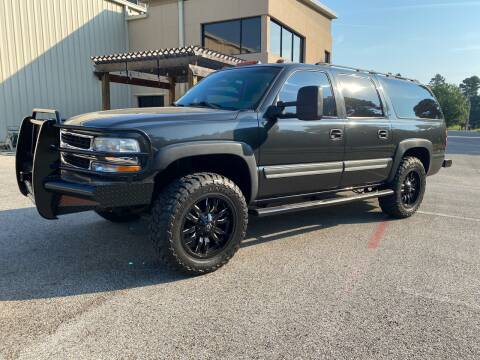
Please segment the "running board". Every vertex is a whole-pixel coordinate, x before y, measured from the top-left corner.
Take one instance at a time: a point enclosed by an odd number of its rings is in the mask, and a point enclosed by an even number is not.
[[[253,215],[258,217],[262,217],[300,211],[313,209],[335,205],[339,205],[372,198],[376,198],[394,194],[394,191],[390,189],[386,189],[347,197],[310,201],[306,202],[269,207],[261,208],[251,208],[249,212]]]

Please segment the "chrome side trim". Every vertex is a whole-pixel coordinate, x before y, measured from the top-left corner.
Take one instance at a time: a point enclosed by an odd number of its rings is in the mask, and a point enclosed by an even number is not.
[[[390,158],[385,158],[381,159],[356,160],[346,161],[344,162],[345,168],[345,172],[362,171],[366,170],[383,169],[388,167],[393,160]]]
[[[258,168],[263,172],[266,179],[271,179],[292,177],[318,175],[346,172],[363,171],[367,170],[384,169],[390,166],[393,158],[380,158],[382,159],[353,160],[342,162],[334,162],[316,163],[266,166]]]
[[[266,166],[261,169],[263,172],[266,179],[270,179],[290,177],[317,175],[337,173],[341,173],[343,170],[343,162],[328,162],[326,163],[295,164],[289,165],[284,165]]]

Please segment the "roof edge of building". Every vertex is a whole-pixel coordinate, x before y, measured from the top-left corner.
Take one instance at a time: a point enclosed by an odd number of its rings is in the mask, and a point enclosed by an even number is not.
[[[320,1],[316,0],[298,0],[298,1],[303,3],[307,6],[320,13],[325,16],[331,20],[337,19],[338,15],[332,10],[328,7],[321,3]]]
[[[138,61],[155,59],[160,58],[172,58],[184,56],[202,56],[221,60],[232,65],[237,65],[246,61],[235,56],[224,54],[217,51],[196,45],[182,47],[139,51],[109,54],[96,56],[91,56],[91,60],[95,65],[113,63]]]
[[[143,13],[147,11],[147,7],[133,3],[127,0],[107,0],[116,3],[120,5],[126,6],[131,9],[137,11],[141,13]]]

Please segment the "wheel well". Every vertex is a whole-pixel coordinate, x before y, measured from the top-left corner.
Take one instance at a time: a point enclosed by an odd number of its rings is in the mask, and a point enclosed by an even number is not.
[[[409,156],[418,158],[422,163],[424,167],[426,173],[428,173],[429,168],[430,164],[430,154],[427,148],[417,147],[416,148],[412,148],[407,150],[404,154],[403,156],[405,157]]]
[[[173,162],[165,169],[157,174],[155,178],[155,195],[176,178],[196,172],[213,172],[225,176],[234,182],[240,189],[244,195],[247,201],[250,199],[252,188],[248,164],[240,157],[235,155],[225,154],[215,154],[211,155],[201,155],[182,158]]]

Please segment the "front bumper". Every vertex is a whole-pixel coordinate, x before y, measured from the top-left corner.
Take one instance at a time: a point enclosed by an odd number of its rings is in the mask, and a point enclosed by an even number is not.
[[[64,169],[61,164],[60,159],[59,134],[61,126],[58,120],[37,120],[35,114],[23,120],[18,139],[16,159],[16,170],[18,186],[22,194],[31,198],[41,216],[47,219],[55,219],[59,215],[101,208],[108,208],[150,205],[154,187],[153,180],[145,174],[130,178],[118,177],[109,178],[83,172],[77,172],[73,169]]]
[[[124,182],[118,182],[86,183],[66,181],[60,178],[51,178],[44,183],[44,189],[53,194],[55,200],[50,210],[56,215],[60,215],[99,208],[112,208],[138,206],[150,204],[153,191],[153,183],[147,182],[136,182],[132,183]]]

